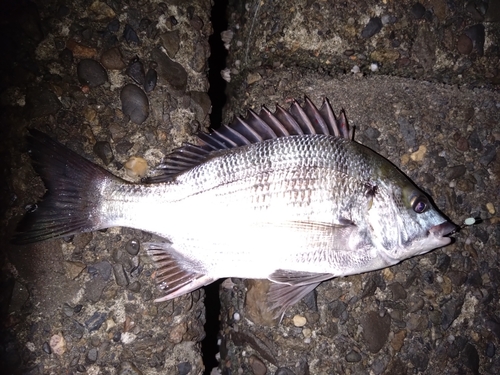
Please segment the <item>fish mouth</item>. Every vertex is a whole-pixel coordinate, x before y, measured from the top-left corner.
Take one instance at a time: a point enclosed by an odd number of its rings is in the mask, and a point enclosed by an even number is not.
[[[437,239],[438,239],[444,243],[442,244],[447,244],[451,242],[451,239],[445,236],[449,235],[453,233],[460,228],[456,225],[448,221],[446,221],[442,223],[434,226],[429,229],[429,233],[435,237]]]

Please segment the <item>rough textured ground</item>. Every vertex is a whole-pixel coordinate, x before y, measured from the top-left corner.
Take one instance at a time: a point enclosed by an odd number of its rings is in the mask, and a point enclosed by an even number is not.
[[[83,155],[120,176],[126,176],[124,165],[131,156],[142,157],[152,168],[172,148],[189,139],[193,132],[207,126],[210,107],[206,70],[209,51],[208,38],[211,33],[210,1],[185,1],[161,3],[151,1],[133,2],[48,1],[44,2],[12,2],[6,6],[2,24],[3,44],[2,94],[2,160],[6,163],[3,172],[8,181],[2,192],[4,234],[10,235],[25,207],[43,194],[43,187],[31,168],[23,145],[27,127],[43,130]],[[7,236],[2,241],[2,296],[3,308],[0,353],[3,373],[42,374],[84,373],[95,374],[198,374],[204,372],[199,342],[205,336],[203,325],[205,321],[204,294],[201,290],[168,303],[155,304],[154,267],[140,248],[143,242],[152,239],[149,234],[122,228],[115,229],[29,246],[10,247]],[[156,86],[151,75],[150,69],[157,73]],[[128,84],[133,90],[121,91]],[[134,182],[140,178],[125,177]]]
[[[268,287],[267,282],[234,280],[222,289],[222,372],[228,374],[397,374],[414,373],[437,374],[496,374],[500,368],[498,353],[499,321],[499,192],[500,97],[498,92],[499,30],[497,5],[475,2],[453,3],[436,0],[420,4],[411,2],[326,2],[320,1],[252,2],[230,13],[230,28],[234,32],[226,74],[231,78],[228,115],[241,113],[241,108],[286,103],[290,98],[307,96],[320,105],[323,97],[328,97],[336,110],[345,109],[349,122],[356,127],[355,138],[390,159],[431,195],[439,208],[459,225],[468,217],[482,217],[484,223],[457,233],[455,244],[388,269],[329,281],[317,287],[317,293],[286,312],[281,325],[271,318],[262,301]]]
[[[233,279],[222,283],[221,372],[225,374],[480,374],[498,374],[500,367],[498,351],[500,336],[499,284],[500,134],[500,31],[499,1],[373,1],[340,2],[288,0],[229,2],[228,9],[229,32],[223,38],[230,49],[225,77],[229,79],[226,120],[250,107],[285,105],[290,98],[308,96],[319,106],[326,95],[337,111],[344,108],[358,140],[390,159],[431,195],[439,208],[458,225],[467,217],[482,217],[483,223],[457,233],[455,244],[388,269],[325,282],[308,298],[288,311],[279,325],[264,310],[265,282]],[[152,168],[170,149],[191,138],[191,133],[209,126],[207,63],[211,30],[209,1],[55,1],[7,2],[2,11],[0,75],[2,190],[2,243],[0,363],[6,374],[199,374],[203,372],[200,348],[205,318],[203,289],[168,303],[154,304],[153,266],[139,247],[152,236],[122,227],[31,246],[12,247],[7,240],[26,207],[43,194],[43,186],[30,167],[24,144],[25,128],[39,128],[120,176],[125,176],[125,164],[132,155],[144,158]],[[150,70],[157,72],[156,86],[153,81]],[[124,91],[128,83],[138,88]],[[100,68],[88,60],[100,61]]]

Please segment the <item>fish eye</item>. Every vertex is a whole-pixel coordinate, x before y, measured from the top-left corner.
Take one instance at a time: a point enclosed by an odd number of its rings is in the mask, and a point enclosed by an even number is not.
[[[420,196],[416,196],[412,197],[410,202],[413,209],[416,213],[422,213],[427,209],[428,205],[427,199],[423,196],[418,195]]]

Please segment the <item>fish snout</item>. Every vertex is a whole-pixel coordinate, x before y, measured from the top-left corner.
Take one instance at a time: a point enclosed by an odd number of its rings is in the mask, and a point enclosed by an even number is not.
[[[437,237],[441,237],[446,236],[453,233],[454,232],[459,229],[459,227],[451,222],[448,221],[444,221],[444,222],[438,225],[436,225],[430,228],[429,231],[433,236]]]

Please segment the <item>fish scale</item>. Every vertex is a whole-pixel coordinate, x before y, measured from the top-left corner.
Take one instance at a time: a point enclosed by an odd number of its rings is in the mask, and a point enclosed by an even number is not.
[[[26,243],[115,226],[126,226],[157,234],[161,239],[146,246],[157,267],[158,286],[166,294],[157,301],[172,299],[223,277],[266,278],[273,282],[268,295],[270,306],[281,313],[311,291],[323,280],[383,268],[449,243],[451,239],[447,236],[456,228],[432,204],[425,194],[388,160],[353,140],[343,113],[337,118],[326,99],[319,111],[307,97],[303,108],[295,101],[288,112],[279,106],[274,114],[265,108],[258,114],[250,111],[246,119],[240,118],[212,133],[198,135],[199,145],[188,144],[170,154],[162,164],[160,173],[141,184],[126,182],[64,147],[41,132],[32,130],[28,139],[34,166],[48,188],[48,193],[35,211],[27,214],[20,224],[14,242]]]

